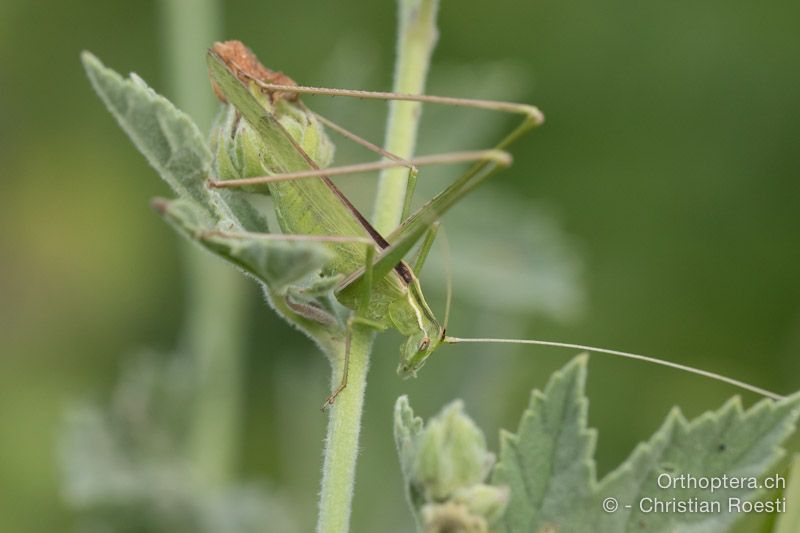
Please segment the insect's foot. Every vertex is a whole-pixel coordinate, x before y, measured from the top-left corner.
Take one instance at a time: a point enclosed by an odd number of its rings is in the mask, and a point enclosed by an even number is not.
[[[330,407],[332,407],[335,401],[336,396],[338,395],[338,390],[337,392],[331,395],[325,400],[320,409],[323,413],[327,411]]]
[[[160,215],[164,215],[169,207],[169,200],[162,198],[158,197],[154,198],[150,201],[150,207]]]
[[[331,395],[327,397],[321,408],[324,413],[329,407],[333,406],[334,403],[339,394],[346,388],[346,383],[341,384]]]

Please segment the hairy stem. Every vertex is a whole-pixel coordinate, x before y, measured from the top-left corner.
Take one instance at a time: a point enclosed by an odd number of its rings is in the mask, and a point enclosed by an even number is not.
[[[350,350],[350,359],[347,388],[339,395],[330,411],[325,450],[317,529],[317,533],[342,533],[348,531],[354,487],[359,435],[370,354],[374,332],[367,327],[356,325],[353,329]],[[341,342],[337,353],[330,353],[333,362],[332,387],[338,385],[342,375],[345,343]]]
[[[399,0],[399,27],[393,89],[394,93],[421,94],[424,90],[431,55],[437,40],[436,18],[439,0]],[[386,169],[380,174],[373,218],[376,229],[386,235],[397,227],[409,205],[406,199],[411,199],[416,179],[411,177],[405,168]],[[422,103],[393,100],[390,105],[384,149],[406,159],[413,157]]]
[[[351,342],[348,387],[340,394],[331,410],[326,441],[317,533],[344,533],[348,531],[352,504],[359,436],[369,358],[374,332],[363,326],[355,326]],[[423,91],[431,54],[437,38],[435,23],[439,0],[399,0],[399,28],[394,86],[394,91],[419,94]],[[404,211],[408,193],[413,190],[413,183],[408,183],[408,171],[404,169],[392,169],[381,173],[375,205],[375,225],[379,232],[388,233],[399,224]],[[419,102],[391,101],[384,149],[404,158],[410,158],[413,154],[421,109]],[[336,386],[341,378],[344,355],[344,343],[340,343],[340,350],[330,354],[333,365],[332,385]]]
[[[208,487],[219,486],[229,480],[234,466],[239,421],[240,383],[240,367],[243,351],[244,325],[244,281],[236,270],[219,259],[189,244],[184,248],[187,273],[188,310],[184,327],[183,349],[192,360],[192,368],[197,384],[191,435],[188,446],[188,455],[202,484]],[[167,76],[173,99],[177,105],[192,116],[202,131],[210,127],[216,107],[213,95],[209,88],[203,52],[221,31],[219,0],[165,0],[160,2],[166,55]]]

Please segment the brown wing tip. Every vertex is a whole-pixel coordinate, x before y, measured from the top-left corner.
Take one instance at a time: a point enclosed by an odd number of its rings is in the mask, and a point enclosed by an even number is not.
[[[226,65],[231,72],[241,81],[246,84],[252,81],[278,85],[297,85],[293,80],[281,72],[271,70],[263,66],[254,53],[240,41],[235,40],[216,42],[212,45],[212,49]],[[281,99],[296,101],[298,97],[296,93],[277,91],[261,88],[262,92],[270,96],[271,102]],[[225,98],[218,86],[212,80],[212,88],[217,96],[221,101],[226,102]]]

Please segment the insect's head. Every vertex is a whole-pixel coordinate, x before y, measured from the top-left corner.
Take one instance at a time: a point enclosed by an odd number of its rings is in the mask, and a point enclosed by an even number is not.
[[[423,331],[410,335],[401,348],[401,358],[397,373],[403,378],[415,377],[418,369],[422,367],[427,359],[442,343],[444,336],[443,330],[433,335]]]

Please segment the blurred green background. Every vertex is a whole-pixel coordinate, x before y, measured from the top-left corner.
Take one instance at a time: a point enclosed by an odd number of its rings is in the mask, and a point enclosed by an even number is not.
[[[592,344],[650,354],[724,373],[784,393],[800,388],[800,99],[800,34],[796,30],[800,4],[786,0],[755,2],[515,1],[445,1],[440,16],[441,40],[434,56],[430,93],[512,98],[540,105],[549,121],[513,148],[515,164],[445,219],[457,262],[451,330],[454,335],[524,336]],[[53,2],[5,0],[0,4],[0,251],[0,527],[4,531],[54,531],[76,522],[63,500],[58,445],[66,410],[77,400],[107,403],[122,368],[136,350],[148,347],[167,353],[178,344],[187,302],[183,249],[177,236],[147,207],[149,198],[169,193],[94,96],[77,58],[87,48],[119,72],[134,71],[169,96],[165,31],[158,2]],[[514,428],[529,391],[574,354],[558,350],[448,347],[435,355],[416,381],[400,381],[395,374],[399,336],[389,333],[377,343],[369,381],[354,511],[354,531],[410,528],[391,436],[391,410],[397,395],[408,394],[418,413],[427,418],[453,397],[461,397],[496,449],[498,428]],[[271,485],[303,531],[313,524],[325,420],[317,409],[327,390],[327,364],[306,339],[277,319],[264,304],[255,284],[247,281],[247,320],[236,477]],[[243,39],[269,67],[285,71],[301,83],[385,90],[391,86],[396,10],[393,2],[243,1],[224,3],[220,37]],[[600,430],[597,456],[601,475],[612,468],[657,427],[673,403],[694,416],[738,392],[715,382],[665,369],[595,356],[590,365],[591,424]],[[425,111],[420,152],[486,146],[514,121],[481,113]],[[382,139],[384,103],[341,103],[319,97],[306,102],[377,142]],[[442,262],[435,261],[422,281],[441,315]],[[371,177],[342,181],[344,189],[368,212]],[[441,187],[448,178],[435,173],[426,184],[427,194]],[[342,149],[345,160],[371,157]],[[205,80],[198,78],[196,91],[210,91]]]

